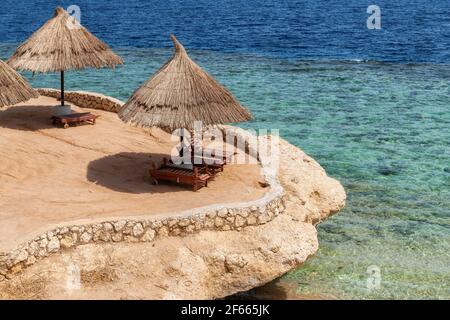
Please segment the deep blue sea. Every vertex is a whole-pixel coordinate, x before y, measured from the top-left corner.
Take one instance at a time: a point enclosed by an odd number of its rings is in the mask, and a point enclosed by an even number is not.
[[[446,0],[305,0],[301,1],[265,0],[159,0],[145,1],[127,0],[19,1],[3,0],[0,13],[0,59],[7,59],[15,47],[52,16],[55,6],[79,5],[81,12],[81,23],[124,58],[126,65],[115,70],[90,70],[69,73],[66,78],[66,89],[96,91],[124,100],[172,55],[169,34],[174,33],[197,62],[231,90],[240,101],[252,111],[256,119],[241,126],[249,128],[279,128],[282,136],[315,158],[331,175],[342,182],[348,193],[347,207],[340,213],[319,226],[320,248],[318,254],[301,268],[283,277],[297,286],[300,294],[331,295],[341,298],[371,299],[382,298],[408,299],[450,298],[450,1]],[[366,25],[368,6],[373,4],[381,7],[381,30],[369,30]],[[59,87],[58,75],[24,75],[37,87]],[[379,270],[380,286],[367,286],[371,265]]]

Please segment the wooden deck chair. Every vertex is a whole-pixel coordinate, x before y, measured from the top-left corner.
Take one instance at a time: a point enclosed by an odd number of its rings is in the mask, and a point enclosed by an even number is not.
[[[195,166],[187,165],[180,165],[180,166],[171,164],[164,158],[164,164],[159,168],[153,163],[151,168],[149,172],[154,184],[158,184],[160,180],[173,182],[179,184],[183,184],[192,186],[194,192],[198,190],[203,187],[207,187],[208,180],[212,178],[210,174]]]

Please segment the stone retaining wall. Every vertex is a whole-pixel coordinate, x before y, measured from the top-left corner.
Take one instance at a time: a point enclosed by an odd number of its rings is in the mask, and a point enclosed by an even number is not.
[[[212,230],[221,231],[240,230],[245,227],[265,224],[284,212],[285,206],[282,200],[278,197],[263,206],[258,207],[254,206],[238,209],[229,209],[225,208],[187,216],[169,217],[162,219],[145,219],[139,220],[121,219],[92,224],[65,226],[47,232],[20,246],[15,250],[7,254],[0,254],[0,281],[9,279],[20,272],[25,268],[50,255],[75,246],[91,243],[124,242],[134,243],[139,242],[151,242],[163,237],[174,236],[182,236],[204,230]]]
[[[151,242],[163,237],[174,236],[183,236],[204,230],[228,231],[233,230],[240,230],[245,227],[261,225],[269,222],[286,210],[283,197],[284,191],[279,183],[276,173],[266,167],[266,161],[261,161],[262,172],[270,188],[264,197],[255,201],[235,204],[220,204],[196,209],[175,214],[169,217],[159,218],[149,218],[143,217],[120,219],[87,224],[63,226],[47,232],[19,246],[13,251],[6,253],[0,253],[0,282],[9,279],[19,273],[25,268],[50,255],[76,246],[91,243],[124,242]],[[81,107],[94,108],[115,112],[124,104],[119,100],[94,93],[82,92],[67,92],[67,100]],[[41,95],[55,97],[59,96],[59,90],[49,89],[37,89]],[[224,125],[224,129],[233,130],[236,135],[248,135],[245,130]],[[246,149],[257,148],[256,146],[246,145]]]
[[[64,96],[66,102],[72,103],[80,107],[85,108],[98,109],[117,113],[122,105],[125,103],[117,99],[96,93],[87,92],[83,91],[66,91]],[[37,89],[38,93],[43,96],[54,97],[52,98],[60,99],[60,90],[53,89],[47,88],[41,88]]]

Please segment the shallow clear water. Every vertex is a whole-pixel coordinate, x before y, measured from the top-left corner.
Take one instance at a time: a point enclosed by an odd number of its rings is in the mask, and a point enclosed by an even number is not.
[[[354,26],[365,25],[365,2],[350,1],[348,6],[339,5],[335,0],[326,3],[340,13],[347,24],[341,27],[325,24],[313,29],[314,11],[319,17],[327,6],[323,2],[309,1],[299,3],[266,1],[262,6],[238,7],[248,2],[234,1],[206,15],[208,1],[166,5],[157,1],[151,5],[130,1],[134,6],[121,13],[123,20],[107,20],[108,14],[120,3],[112,0],[112,9],[104,1],[86,2],[85,24],[115,47],[115,51],[125,59],[126,65],[115,70],[91,70],[67,73],[66,90],[87,90],[100,92],[124,100],[171,56],[171,49],[160,49],[169,45],[165,35],[174,30],[179,32],[194,59],[234,93],[254,114],[255,120],[241,126],[249,128],[279,128],[282,136],[315,158],[331,175],[342,182],[348,194],[347,206],[342,212],[319,226],[320,250],[304,267],[285,275],[286,279],[296,284],[300,294],[329,294],[345,298],[450,298],[450,94],[449,25],[443,18],[450,10],[448,1],[425,1],[401,1],[387,8],[394,16],[388,15],[385,21],[386,29],[375,36]],[[36,16],[23,25],[11,18],[18,10],[0,14],[0,24],[13,29],[11,33],[0,35],[0,58],[5,59],[12,53],[14,46],[40,24],[54,5],[47,2],[36,2]],[[59,87],[58,75],[26,75],[35,87]],[[380,288],[369,290],[366,283],[369,276],[366,269],[372,265],[379,266],[381,279]],[[409,16],[422,26],[405,26],[398,22]],[[190,16],[200,13],[201,18],[188,23]],[[267,10],[273,17],[266,22],[262,17]],[[246,18],[246,13],[256,7],[257,14]],[[413,14],[403,10],[407,4],[413,6]],[[104,16],[91,12],[101,7]],[[368,38],[376,42],[362,47]],[[141,29],[133,28],[133,18]],[[361,7],[364,19],[358,21]],[[107,32],[113,24],[115,33]],[[191,10],[180,11],[180,6]]]

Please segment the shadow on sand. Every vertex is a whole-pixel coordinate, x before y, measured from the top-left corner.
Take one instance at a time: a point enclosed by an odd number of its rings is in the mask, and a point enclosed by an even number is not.
[[[186,191],[188,187],[165,183],[157,185],[152,185],[148,172],[152,163],[159,164],[163,162],[163,158],[168,156],[167,154],[145,153],[130,153],[124,152],[100,158],[89,163],[87,170],[87,179],[96,184],[118,192],[137,194],[148,193],[160,193]]]
[[[51,118],[53,114],[55,106],[16,106],[10,107],[8,109],[0,111],[0,127],[18,130],[29,131],[35,131],[43,129],[55,128],[52,123]]]

